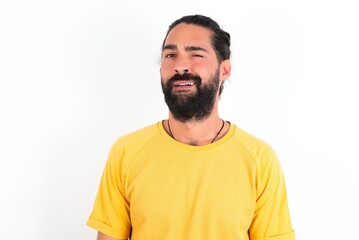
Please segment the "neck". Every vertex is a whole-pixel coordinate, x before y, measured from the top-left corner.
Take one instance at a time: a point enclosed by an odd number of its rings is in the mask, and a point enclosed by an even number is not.
[[[218,115],[209,117],[205,119],[201,120],[191,120],[183,122],[177,120],[170,114],[168,120],[164,121],[163,125],[168,134],[174,139],[185,144],[199,146],[206,145],[214,142],[218,140],[223,137],[229,128],[229,123],[222,120]]]

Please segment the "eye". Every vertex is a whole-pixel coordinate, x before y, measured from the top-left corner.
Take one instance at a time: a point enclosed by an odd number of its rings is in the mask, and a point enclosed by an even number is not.
[[[193,54],[192,57],[196,57],[203,58],[203,55],[197,54]]]
[[[176,56],[174,53],[167,53],[169,54],[165,54],[164,57],[165,58],[172,58]]]

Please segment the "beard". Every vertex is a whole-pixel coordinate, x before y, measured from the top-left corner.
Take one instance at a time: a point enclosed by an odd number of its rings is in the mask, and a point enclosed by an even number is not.
[[[212,78],[210,78],[207,84],[202,84],[202,79],[198,75],[186,73],[182,74],[176,74],[169,79],[165,84],[162,78],[161,84],[164,95],[165,101],[170,111],[175,119],[180,121],[185,122],[192,119],[197,120],[202,120],[209,116],[213,109],[216,97],[219,87],[219,69],[216,73]],[[196,88],[194,93],[186,94],[181,93],[177,94],[173,93],[173,83],[178,80],[192,80],[194,83],[194,87]]]

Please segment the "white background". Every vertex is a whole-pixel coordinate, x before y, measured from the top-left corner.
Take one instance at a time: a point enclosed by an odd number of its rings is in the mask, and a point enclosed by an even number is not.
[[[110,147],[119,136],[167,117],[167,110],[160,87],[159,69],[160,47],[169,24],[183,15],[198,13],[210,16],[232,35],[232,75],[225,88],[220,105],[221,116],[270,143],[279,155],[286,178],[293,226],[298,239],[306,240],[331,239],[357,239],[359,206],[358,147],[359,124],[358,109],[359,54],[358,7],[356,1],[287,0],[261,1],[204,1],[42,1],[0,1],[0,218],[0,239],[58,240],[69,239],[95,239],[96,232],[85,225],[93,204],[101,173]]]

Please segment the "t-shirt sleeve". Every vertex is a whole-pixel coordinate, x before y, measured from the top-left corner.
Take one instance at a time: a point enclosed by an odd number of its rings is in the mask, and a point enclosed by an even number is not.
[[[88,219],[87,225],[113,238],[126,239],[130,236],[131,226],[129,210],[129,203],[126,198],[123,184],[124,166],[123,162],[124,154],[123,148],[119,142],[116,142],[112,148],[109,154],[104,171],[103,172],[99,188],[91,215]]]
[[[287,196],[286,187],[284,178],[279,161],[276,154],[270,146],[265,146],[256,159],[257,170],[256,171],[256,205],[253,219],[249,230],[250,240],[295,240],[295,235],[291,224]]]

